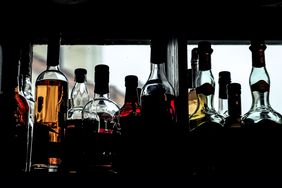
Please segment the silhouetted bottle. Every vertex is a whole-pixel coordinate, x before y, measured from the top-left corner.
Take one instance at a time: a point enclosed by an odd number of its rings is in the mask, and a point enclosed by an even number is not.
[[[21,48],[20,65],[19,86],[21,94],[25,96],[29,105],[29,115],[30,115],[29,119],[28,134],[29,132],[27,143],[28,141],[28,145],[27,158],[28,162],[27,171],[30,171],[31,160],[32,152],[33,131],[34,127],[34,99],[32,89],[32,66],[33,50],[33,46],[30,41],[26,40],[25,39],[22,43]]]
[[[278,148],[281,146],[282,123],[282,118],[281,114],[274,110],[269,103],[270,79],[266,68],[265,57],[265,52],[266,46],[264,40],[252,40],[249,48],[252,54],[252,68],[249,81],[252,97],[252,103],[251,108],[248,112],[244,114],[241,120],[242,124],[242,128],[244,128],[245,140],[244,156],[245,166],[244,173],[251,174],[268,175],[272,174],[276,175],[281,174],[282,163],[281,160],[282,155]]]
[[[175,154],[172,150],[174,147],[176,124],[175,93],[174,89],[168,80],[166,74],[166,63],[165,65],[167,54],[167,39],[159,39],[153,38],[150,45],[151,49],[150,75],[143,87],[141,93],[141,110],[143,125],[141,131],[144,136],[143,140],[144,146],[140,151],[142,150],[142,161],[140,161],[141,166],[146,172],[155,174],[160,173],[169,173],[173,171],[170,165],[176,164],[173,158]]]
[[[113,168],[113,158],[115,157],[116,153],[113,140],[114,140],[116,136],[120,134],[119,116],[119,112],[120,108],[110,97],[109,88],[109,66],[103,64],[95,65],[95,80],[94,99],[87,103],[83,109],[82,115],[83,121],[83,127],[85,134],[84,136],[86,140],[85,145],[86,149],[85,154],[86,152],[86,169],[85,169],[87,173],[96,173],[101,174],[116,173]]]
[[[71,104],[70,108],[67,113],[67,123],[65,132],[64,143],[64,157],[63,164],[64,172],[69,173],[80,173],[82,169],[84,151],[83,150],[84,144],[83,139],[84,141],[82,122],[82,111],[84,106],[89,102],[90,98],[86,84],[86,80],[87,70],[83,68],[78,68],[74,70],[75,76],[75,83],[72,89],[71,94]]]
[[[29,167],[28,152],[28,142],[30,134],[29,123],[29,106],[27,101],[25,97],[20,93],[19,84],[19,70],[20,48],[17,43],[9,40],[5,41],[6,42],[1,41],[0,74],[0,102],[1,106],[0,111],[1,133],[1,156],[0,158],[2,162],[1,166],[1,170],[3,175],[19,175],[29,171]]]
[[[213,75],[211,69],[211,55],[213,51],[211,47],[211,43],[207,41],[201,41],[198,43],[199,63],[199,70],[196,82],[196,88],[197,96],[199,101],[198,106],[196,111],[189,119],[190,132],[191,152],[193,153],[191,166],[192,174],[201,175],[208,175],[217,173],[218,163],[221,157],[220,155],[220,149],[221,141],[220,137],[221,129],[223,128],[224,120],[223,116],[219,115],[213,106],[213,100],[215,88],[215,84]]]
[[[250,88],[252,93],[252,104],[251,108],[247,113],[243,115],[242,119],[242,123],[244,127],[249,126],[282,126],[282,116],[272,108],[269,102],[270,82],[269,76],[266,68],[265,61],[265,56],[264,52],[266,48],[264,41],[252,41],[250,47],[249,47],[252,53],[252,70],[249,79]]]
[[[64,74],[60,69],[59,59],[60,51],[60,35],[53,35],[48,39],[47,60],[47,69],[38,76],[35,83],[35,121],[34,130],[33,147],[32,166],[32,170],[50,172],[57,172],[61,170],[62,156],[62,144],[67,114],[68,88],[68,80]]]
[[[138,153],[137,155],[138,148],[138,144],[140,144],[140,135],[139,131],[141,124],[141,107],[139,103],[137,90],[138,82],[138,77],[134,75],[127,75],[125,78],[125,87],[126,87],[124,103],[120,110],[120,118],[121,136],[121,140],[120,147],[121,149],[119,158],[121,173],[126,174],[132,174],[136,168],[136,163],[138,163]]]
[[[189,111],[189,117],[195,113],[197,109],[199,100],[198,99],[196,92],[196,80],[198,73],[199,69],[198,60],[198,48],[193,48],[191,54],[191,73],[187,73],[191,75],[188,78],[188,83],[191,82],[191,86],[188,90],[188,104],[189,108],[188,113]]]
[[[231,83],[231,79],[230,72],[228,71],[222,71],[220,72],[219,73],[219,77],[218,81],[219,85],[218,102],[218,113],[224,117],[227,117],[228,115],[228,103],[227,94],[227,90],[226,88],[229,83]]]

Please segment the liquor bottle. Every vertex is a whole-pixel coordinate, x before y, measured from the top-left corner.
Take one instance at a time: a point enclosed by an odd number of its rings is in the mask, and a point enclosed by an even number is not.
[[[1,42],[0,77],[0,105],[1,103],[0,114],[1,130],[3,134],[1,136],[1,147],[2,153],[0,158],[3,162],[1,165],[1,170],[3,175],[21,175],[28,171],[29,162],[27,158],[28,144],[29,135],[30,135],[28,127],[29,113],[29,106],[27,101],[25,97],[20,93],[19,84],[19,70],[20,48],[17,43],[9,40]]]
[[[140,131],[144,136],[143,141],[144,146],[140,150],[142,158],[139,163],[140,167],[140,172],[144,171],[148,173],[156,174],[161,173],[170,173],[173,171],[172,166],[176,164],[174,159],[175,155],[174,148],[175,150],[174,143],[176,134],[176,120],[175,97],[175,92],[170,82],[168,81],[166,73],[167,44],[167,40],[160,38],[153,38],[150,45],[151,49],[150,66],[150,75],[143,87],[141,93],[141,114],[143,126]]]
[[[230,72],[228,71],[223,71],[219,72],[219,77],[218,82],[219,86],[218,103],[218,113],[224,117],[227,117],[228,115],[228,104],[227,93],[226,88],[229,83],[231,83],[231,79]]]
[[[264,52],[266,48],[264,41],[259,41],[251,41],[250,49],[252,53],[252,68],[251,73],[249,79],[250,88],[252,93],[252,102],[251,109],[247,113],[243,115],[242,120],[242,124],[244,127],[257,126],[278,126],[282,125],[282,116],[272,108],[269,102],[270,83],[270,79],[266,67],[265,60],[265,56]]]
[[[206,175],[215,174],[218,172],[218,164],[221,158],[219,154],[221,149],[220,148],[222,142],[220,138],[224,122],[224,117],[218,114],[213,105],[213,100],[215,88],[215,84],[213,75],[211,69],[211,55],[213,51],[211,47],[211,43],[207,41],[201,41],[198,43],[199,63],[199,70],[196,82],[196,88],[197,96],[199,101],[197,109],[195,113],[189,118],[191,150],[193,153],[192,159],[193,163],[190,168],[192,174],[202,175]]]
[[[126,174],[132,174],[136,168],[135,164],[138,163],[137,158],[138,157],[137,153],[139,140],[140,138],[139,131],[141,124],[141,107],[139,103],[137,85],[138,87],[138,77],[134,75],[127,75],[125,78],[125,87],[126,87],[124,103],[120,110],[120,122],[121,132],[120,155],[118,159],[120,165],[121,173]]]
[[[214,108],[213,101],[215,86],[214,78],[211,69],[211,55],[213,51],[210,42],[206,41],[201,41],[198,43],[199,63],[199,70],[196,82],[196,88],[197,96],[199,101],[197,109],[195,113],[189,118],[190,128],[192,130],[203,125],[209,125],[213,124],[217,126],[222,126],[224,124],[224,120],[223,116],[219,115]]]
[[[61,170],[62,156],[62,144],[66,120],[67,114],[68,88],[68,80],[62,71],[61,73],[59,60],[60,50],[60,41],[61,39],[59,35],[53,35],[48,39],[47,58],[47,69],[38,76],[35,83],[35,104],[34,111],[35,109],[34,119],[35,117],[33,144],[32,169],[37,172],[58,172]]]
[[[243,149],[244,155],[244,173],[248,174],[271,175],[280,175],[282,166],[281,158],[282,156],[278,149],[281,145],[282,123],[282,118],[281,114],[274,110],[271,106],[269,101],[270,85],[270,79],[266,68],[265,55],[265,50],[266,48],[265,41],[261,40],[252,40],[249,48],[252,55],[252,68],[249,80],[250,88],[252,96],[252,104],[250,110],[244,114],[241,120],[244,131],[244,137],[245,144]]]
[[[115,157],[116,153],[113,140],[115,140],[116,136],[120,134],[119,116],[119,112],[120,108],[110,97],[109,88],[109,66],[103,64],[95,65],[95,82],[94,97],[91,101],[87,103],[83,109],[82,113],[83,123],[83,127],[85,134],[86,160],[86,170],[85,168],[86,173],[90,173],[107,174],[117,173],[113,167],[113,158]]]
[[[33,51],[33,47],[30,41],[24,40],[21,47],[20,65],[19,86],[21,94],[24,95],[28,102],[29,106],[29,115],[30,115],[29,119],[28,134],[29,132],[27,143],[28,141],[28,145],[27,158],[28,162],[27,171],[31,171],[30,170],[32,151],[33,134],[34,124],[34,98],[32,90],[32,65]]]
[[[226,117],[225,126],[225,127],[232,128],[241,128],[241,84],[237,83],[229,83],[231,84],[227,84],[227,92],[228,112],[228,116]]]
[[[74,70],[75,76],[75,84],[72,89],[71,94],[70,104],[70,108],[67,112],[67,123],[65,131],[64,142],[64,153],[63,168],[65,173],[79,173],[82,169],[81,165],[83,164],[83,150],[84,142],[83,144],[82,111],[84,106],[89,102],[90,98],[86,84],[86,80],[87,70],[83,68],[78,68]]]
[[[189,79],[188,77],[188,82],[191,82],[191,86],[188,90],[188,104],[189,108],[188,113],[189,111],[189,117],[194,114],[197,109],[198,103],[199,101],[196,92],[196,80],[199,69],[198,64],[198,48],[193,48],[191,54],[191,73],[187,73],[190,74]]]

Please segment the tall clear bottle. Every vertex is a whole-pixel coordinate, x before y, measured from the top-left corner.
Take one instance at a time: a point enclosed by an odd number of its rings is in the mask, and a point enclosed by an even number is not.
[[[35,83],[35,106],[34,108],[35,112],[34,117],[35,119],[33,145],[32,170],[50,172],[57,172],[61,170],[62,156],[62,144],[67,114],[68,88],[68,80],[62,71],[61,73],[59,59],[60,51],[60,43],[61,39],[59,35],[55,35],[48,38],[47,61],[47,69],[38,76]]]
[[[82,122],[82,112],[83,108],[90,100],[90,96],[87,88],[86,81],[87,70],[83,68],[78,68],[74,70],[75,76],[75,84],[72,89],[71,93],[71,97],[70,108],[67,113],[67,123],[65,131],[64,144],[64,154],[63,167],[65,173],[80,173],[82,169],[84,155],[83,150],[84,144],[83,139],[84,141]]]
[[[29,132],[27,143],[28,141],[27,161],[28,159],[27,171],[30,171],[31,166],[32,146],[33,139],[34,119],[34,98],[32,88],[32,66],[33,50],[33,46],[30,41],[26,40],[25,39],[22,43],[21,48],[20,67],[19,84],[20,91],[22,95],[24,95],[28,102],[30,113],[29,111],[30,118],[29,116],[29,121],[28,134]]]
[[[164,38],[153,38],[150,45],[151,49],[150,74],[146,82],[142,88],[141,95],[141,113],[143,125],[142,129],[140,130],[144,136],[143,141],[144,147],[140,149],[147,149],[139,156],[142,156],[142,160],[140,160],[141,169],[149,172],[146,173],[169,173],[173,171],[173,165],[175,165],[175,152],[172,150],[175,149],[174,141],[175,141],[176,122],[175,93],[174,89],[169,81],[168,81],[166,73],[167,47],[167,40]]]
[[[137,145],[140,138],[140,134],[139,130],[141,125],[141,107],[139,103],[138,92],[138,77],[134,75],[127,75],[125,78],[125,87],[126,87],[124,103],[120,110],[120,122],[121,132],[120,155],[118,159],[119,161],[121,172],[124,174],[132,174],[135,169],[136,171],[136,163],[138,163],[137,158],[138,157],[137,153],[138,149]]]
[[[270,83],[270,79],[266,67],[265,60],[265,56],[264,52],[266,48],[265,42],[261,40],[252,40],[249,48],[252,53],[252,68],[251,73],[249,79],[250,88],[252,93],[252,102],[251,109],[247,113],[243,115],[242,120],[242,124],[244,127],[255,126],[278,126],[282,125],[282,118],[281,114],[275,111],[271,106],[269,102]]]
[[[197,109],[198,105],[198,98],[196,92],[196,80],[199,69],[198,58],[198,48],[193,48],[191,52],[191,73],[188,73],[192,75],[187,79],[191,79],[191,86],[188,91],[188,104],[189,108],[188,113],[189,111],[189,117],[194,114]]]
[[[1,149],[2,153],[0,158],[2,162],[1,166],[1,170],[3,175],[20,175],[28,171],[29,161],[27,157],[28,147],[28,138],[30,134],[29,123],[29,107],[28,103],[26,99],[21,93],[19,87],[19,70],[20,48],[17,43],[10,40],[1,41],[0,74],[0,105],[1,103],[0,114],[1,130],[3,134],[1,134]]]
[[[86,133],[85,137],[86,141],[85,143],[86,151],[86,169],[85,169],[87,173],[99,173],[97,174],[104,173],[117,173],[113,168],[113,161],[116,154],[114,143],[116,136],[120,134],[119,116],[119,112],[120,108],[110,97],[109,88],[109,65],[100,64],[95,66],[95,79],[94,99],[87,103],[83,109],[82,113],[83,123],[83,128]]]
[[[213,105],[213,100],[215,88],[215,83],[213,75],[211,69],[211,55],[213,51],[211,47],[211,43],[207,41],[201,41],[198,43],[199,63],[199,70],[198,75],[196,81],[196,88],[197,96],[199,101],[197,109],[195,113],[189,118],[191,150],[193,153],[191,166],[192,174],[201,175],[208,175],[215,174],[219,172],[218,168],[219,161],[221,160],[220,151],[220,147],[221,143],[220,134],[225,120],[224,117],[218,114]]]
[[[224,117],[227,117],[228,115],[228,107],[227,90],[227,85],[231,83],[231,75],[229,71],[223,71],[219,72],[219,77],[218,82],[219,86],[218,101],[218,113]]]

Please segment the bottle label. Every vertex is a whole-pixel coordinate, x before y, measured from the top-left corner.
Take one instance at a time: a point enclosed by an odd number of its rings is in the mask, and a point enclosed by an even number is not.
[[[257,91],[262,93],[267,92],[269,92],[269,87],[270,89],[269,82],[268,84],[265,80],[261,80],[255,83],[256,84],[251,85],[251,91]]]
[[[204,94],[206,96],[214,94],[214,90],[215,90],[213,86],[209,83],[206,83],[196,88],[197,93],[200,94]]]

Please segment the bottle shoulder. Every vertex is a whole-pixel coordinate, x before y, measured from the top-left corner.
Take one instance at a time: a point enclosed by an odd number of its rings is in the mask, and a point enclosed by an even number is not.
[[[148,95],[161,93],[173,95],[174,97],[175,93],[174,89],[170,83],[166,80],[154,79],[156,80],[148,80],[144,85],[141,92],[141,95]]]
[[[59,80],[63,81],[68,82],[68,80],[66,76],[65,77],[64,73],[58,70],[46,70],[41,73],[39,75],[36,80],[36,82],[37,82],[41,80]]]

